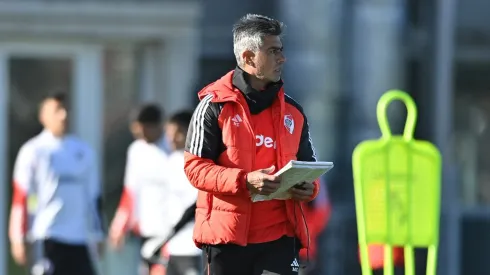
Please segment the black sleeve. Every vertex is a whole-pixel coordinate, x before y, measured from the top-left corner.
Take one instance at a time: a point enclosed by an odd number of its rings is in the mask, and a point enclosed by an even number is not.
[[[186,139],[185,150],[192,154],[202,158],[210,159],[216,162],[219,156],[224,151],[224,146],[222,143],[222,134],[218,122],[218,118],[221,108],[220,104],[211,102],[212,96],[207,96],[199,103],[194,112],[190,123]]]
[[[173,228],[174,232],[179,232],[185,225],[193,220],[194,220],[195,216],[196,208],[196,203],[194,203],[186,209],[181,218]]]
[[[291,96],[286,95],[285,99],[287,103],[292,105],[300,111],[304,118],[304,120],[301,135],[300,142],[297,154],[297,160],[302,161],[317,161],[316,154],[312,141],[310,133],[308,121],[303,109],[300,104],[290,97]]]
[[[297,159],[301,161],[317,161],[315,150],[313,146],[308,124],[306,116],[303,113],[304,119],[304,121],[301,136],[299,147],[297,154]]]

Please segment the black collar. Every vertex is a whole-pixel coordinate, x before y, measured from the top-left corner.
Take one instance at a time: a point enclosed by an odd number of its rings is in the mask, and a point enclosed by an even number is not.
[[[277,98],[277,94],[280,90],[283,84],[282,80],[268,84],[263,91],[258,91],[251,87],[249,84],[250,75],[237,66],[234,72],[232,84],[243,93],[245,97],[251,113],[254,114],[258,114],[272,105],[273,101]]]

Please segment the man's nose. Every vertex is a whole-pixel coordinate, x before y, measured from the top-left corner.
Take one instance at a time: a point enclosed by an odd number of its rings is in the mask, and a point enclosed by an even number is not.
[[[286,58],[284,54],[281,52],[280,54],[279,52],[278,59],[278,63],[282,64],[282,63],[286,62]]]
[[[60,120],[64,121],[67,120],[68,116],[68,114],[66,110],[61,110],[59,114],[59,116]]]

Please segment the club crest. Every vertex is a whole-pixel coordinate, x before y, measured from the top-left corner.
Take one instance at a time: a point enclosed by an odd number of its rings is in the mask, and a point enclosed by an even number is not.
[[[294,120],[292,115],[289,114],[284,116],[284,125],[290,134],[292,134],[294,131]]]

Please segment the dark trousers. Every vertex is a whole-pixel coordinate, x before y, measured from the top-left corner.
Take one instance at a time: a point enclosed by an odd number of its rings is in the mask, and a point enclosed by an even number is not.
[[[288,237],[283,237],[278,240],[266,243],[256,244],[250,244],[244,247],[232,244],[204,246],[203,250],[204,254],[203,259],[205,266],[204,275],[260,275],[264,274],[297,275],[300,268],[298,252],[300,247],[299,241],[294,238]]]
[[[44,258],[50,266],[47,275],[96,275],[92,261],[90,257],[88,247],[85,245],[78,245],[68,244],[54,240],[49,239],[44,242],[43,246]]]

